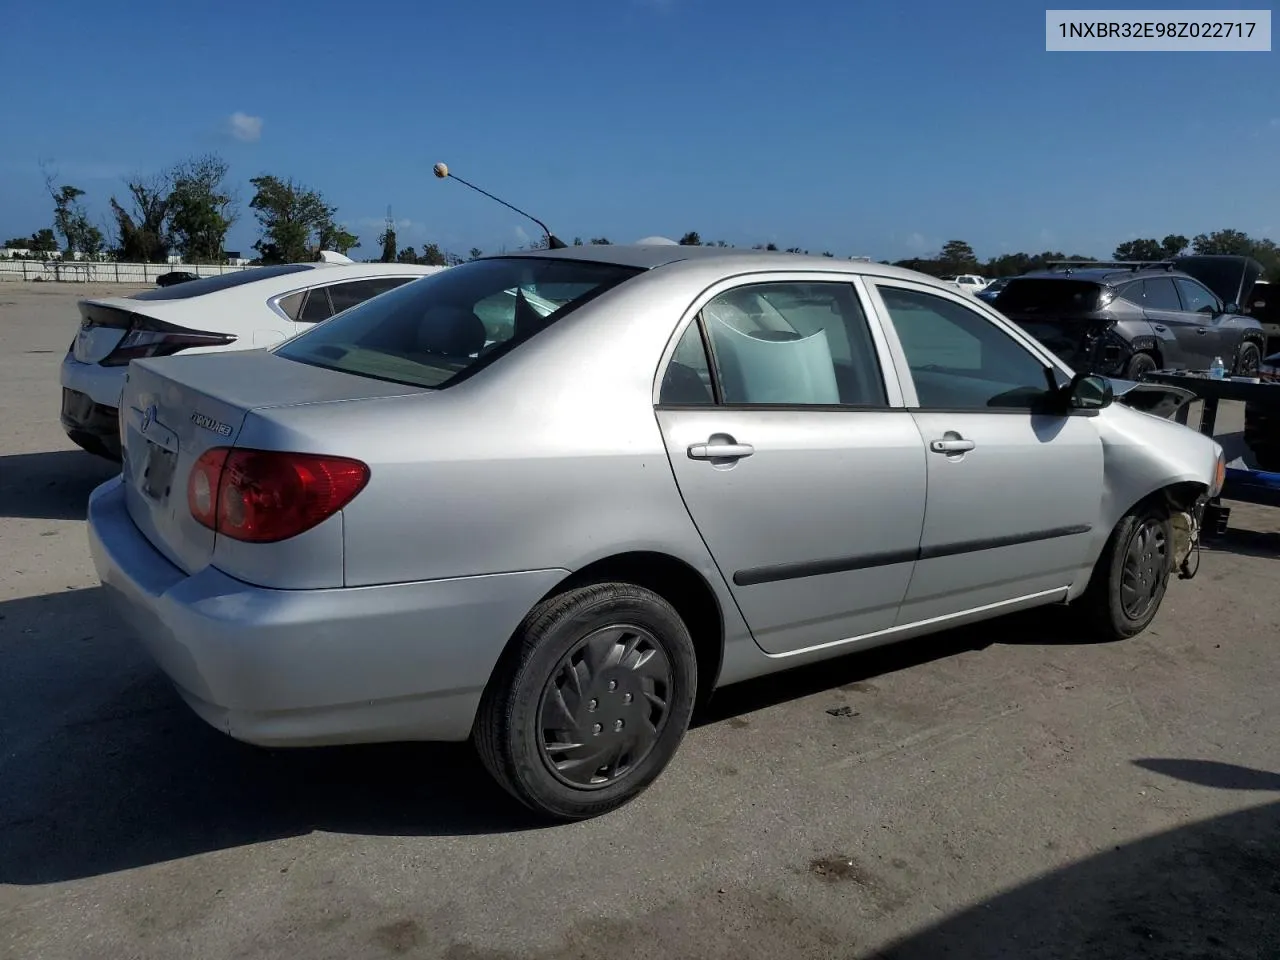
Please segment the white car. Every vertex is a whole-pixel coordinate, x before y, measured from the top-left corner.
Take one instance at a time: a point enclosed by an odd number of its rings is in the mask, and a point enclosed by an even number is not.
[[[410,281],[446,269],[439,266],[346,262],[297,263],[256,268],[150,289],[130,296],[82,299],[79,303],[80,329],[61,366],[61,423],[68,436],[84,450],[114,460],[120,456],[118,408],[128,363],[134,359],[188,353],[251,349],[273,345],[343,310]]]
[[[989,282],[985,278],[975,275],[960,275],[944,278],[944,280],[956,286],[961,290],[975,295],[986,287]]]

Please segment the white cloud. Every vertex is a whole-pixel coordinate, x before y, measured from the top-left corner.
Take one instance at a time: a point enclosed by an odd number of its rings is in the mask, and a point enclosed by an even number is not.
[[[928,242],[924,235],[918,232],[911,232],[905,239],[904,244],[908,250],[918,253],[925,251],[928,246]]]
[[[514,234],[518,242],[522,244],[526,244],[530,242],[530,237],[526,230],[521,226],[517,225],[514,229]]]
[[[249,115],[240,111],[235,111],[228,119],[228,128],[232,137],[243,142],[255,142],[260,139],[264,122],[262,117]]]
[[[1280,129],[1280,117],[1270,119],[1269,124],[1270,127]]]

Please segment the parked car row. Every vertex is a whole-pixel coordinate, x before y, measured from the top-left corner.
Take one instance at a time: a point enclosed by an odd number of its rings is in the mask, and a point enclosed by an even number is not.
[[[61,423],[68,436],[84,450],[112,459],[119,459],[119,400],[129,362],[138,358],[268,347],[371,297],[445,268],[429,266],[372,263],[348,264],[317,262],[263,267],[204,278],[189,278],[129,296],[85,299],[79,302],[80,328],[61,365]]]
[[[408,268],[283,267],[257,281],[189,281],[164,293],[83,304],[84,327],[63,370],[67,389],[88,391],[86,367],[106,381],[94,403],[118,407],[121,473],[94,491],[87,512],[92,555],[104,588],[193,711],[234,738],[273,746],[421,739],[472,741],[494,779],[532,810],[562,821],[601,814],[641,794],[673,757],[697,702],[729,683],[1019,610],[1068,604],[1099,637],[1128,638],[1145,629],[1195,546],[1202,507],[1224,484],[1223,451],[1210,437],[1124,404],[1151,385],[1121,384],[1071,369],[1059,331],[1043,343],[993,307],[950,284],[877,263],[678,245],[593,245],[486,257],[413,280]],[[1096,287],[1047,318],[1092,327],[1116,279],[1056,273],[1049,280]],[[200,312],[183,311],[173,297],[208,303]]]
[[[1011,278],[991,301],[992,305],[1049,348],[1073,368],[1136,381],[1156,369],[1207,370],[1217,357],[1233,375],[1255,377],[1266,345],[1266,333],[1260,321],[1240,311],[1261,275],[1261,266],[1249,257],[1190,256],[1159,263],[1101,263],[1093,261],[1062,262],[1047,269]]]

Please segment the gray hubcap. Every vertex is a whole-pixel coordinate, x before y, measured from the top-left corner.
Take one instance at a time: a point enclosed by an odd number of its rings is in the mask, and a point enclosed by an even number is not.
[[[578,642],[555,668],[543,692],[538,717],[542,757],[550,769],[561,781],[578,788],[603,787],[626,775],[644,760],[659,738],[668,717],[673,674],[667,655],[652,634],[643,628],[627,625],[614,625],[595,631]]]
[[[1121,604],[1123,612],[1131,620],[1139,620],[1149,612],[1163,587],[1168,555],[1168,543],[1161,523],[1155,520],[1147,520],[1136,530],[1131,538],[1124,560],[1121,583]]]

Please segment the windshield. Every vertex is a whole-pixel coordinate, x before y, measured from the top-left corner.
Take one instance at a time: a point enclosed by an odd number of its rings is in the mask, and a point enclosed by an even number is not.
[[[368,377],[423,387],[442,387],[479,369],[596,296],[642,271],[633,267],[559,259],[511,257],[476,260],[409,283],[353,307],[277,347],[274,353],[287,359]]]

